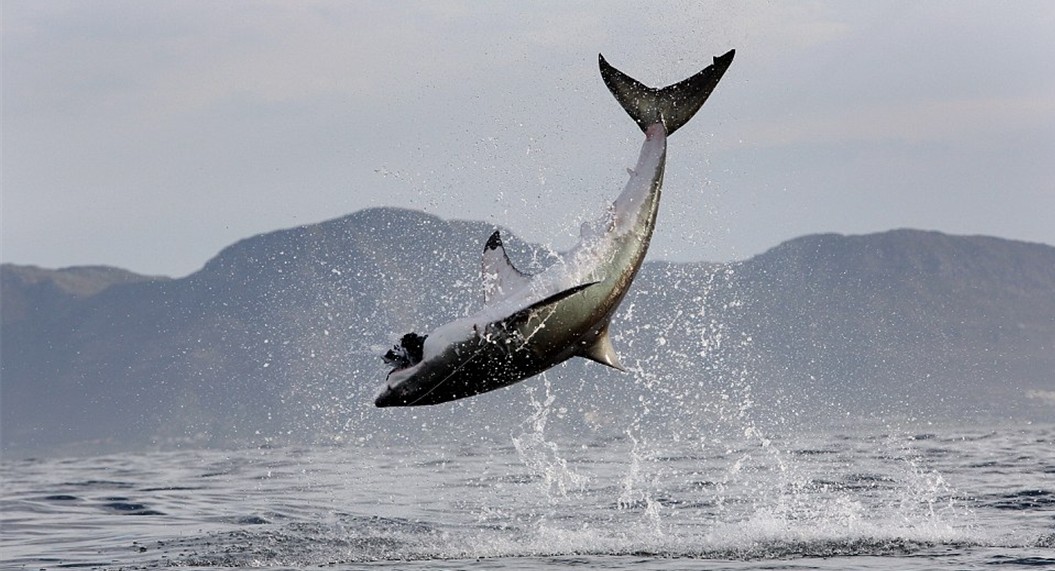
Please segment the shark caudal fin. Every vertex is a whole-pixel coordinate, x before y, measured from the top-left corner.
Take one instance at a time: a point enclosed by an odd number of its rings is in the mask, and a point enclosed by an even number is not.
[[[600,70],[603,80],[617,100],[644,132],[652,124],[663,123],[668,136],[689,121],[705,102],[733,60],[735,50],[731,50],[725,54],[713,58],[713,64],[687,79],[675,84],[661,88],[652,88],[644,85],[608,64],[603,55],[599,55]]]

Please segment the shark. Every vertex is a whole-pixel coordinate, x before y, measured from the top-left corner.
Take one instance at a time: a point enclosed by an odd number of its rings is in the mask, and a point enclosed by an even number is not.
[[[426,335],[408,333],[382,358],[392,368],[374,401],[377,407],[435,405],[503,388],[539,374],[575,356],[625,372],[611,340],[610,323],[644,261],[656,223],[665,168],[668,138],[694,116],[715,88],[734,58],[735,50],[731,50],[688,79],[660,88],[648,87],[610,65],[602,55],[597,56],[601,76],[608,89],[645,136],[635,168],[628,169],[629,179],[621,193],[599,219],[582,224],[579,242],[539,274],[530,275],[513,267],[497,229],[484,244],[481,267],[485,305],[476,313],[442,325]]]

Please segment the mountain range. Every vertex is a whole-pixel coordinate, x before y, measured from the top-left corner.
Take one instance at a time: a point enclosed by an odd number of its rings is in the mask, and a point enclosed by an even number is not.
[[[399,438],[501,435],[526,422],[548,421],[552,430],[622,430],[627,423],[677,431],[704,431],[745,415],[769,426],[900,417],[920,419],[1008,418],[1055,420],[1055,247],[988,237],[899,230],[861,236],[813,235],[792,240],[747,260],[724,264],[647,261],[612,325],[613,339],[628,374],[576,359],[519,385],[449,405],[412,409],[374,409],[371,400],[387,371],[379,356],[406,331],[426,332],[483,304],[478,259],[492,224],[446,220],[408,209],[367,209],[335,220],[254,236],[227,247],[200,270],[184,278],[150,277],[104,266],[51,270],[5,263],[0,270],[0,439],[5,454],[21,454]],[[509,254],[519,268],[535,273],[556,258],[545,246],[524,243],[503,228]]]

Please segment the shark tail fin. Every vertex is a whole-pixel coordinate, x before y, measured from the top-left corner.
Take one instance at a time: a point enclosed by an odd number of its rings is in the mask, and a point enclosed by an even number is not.
[[[661,88],[648,87],[613,67],[599,53],[599,63],[602,79],[616,99],[644,132],[651,125],[662,122],[668,136],[691,119],[707,99],[731,63],[735,54],[735,50],[731,50],[725,54],[713,58],[713,64],[687,79],[675,84]]]

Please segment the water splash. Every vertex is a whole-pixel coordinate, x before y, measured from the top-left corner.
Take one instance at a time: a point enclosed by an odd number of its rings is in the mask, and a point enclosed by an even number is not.
[[[534,411],[522,425],[524,432],[512,437],[513,444],[520,459],[528,469],[540,479],[542,490],[549,502],[568,496],[569,491],[580,491],[588,484],[589,478],[570,469],[568,462],[560,453],[559,446],[555,441],[547,440],[545,432],[547,423],[555,398],[548,375],[542,373],[542,379],[545,392],[543,400],[536,400],[533,389],[529,392],[531,405]]]
[[[660,503],[653,498],[650,490],[655,482],[646,482],[642,470],[643,463],[650,461],[650,453],[648,448],[634,436],[633,431],[628,430],[626,434],[632,445],[629,454],[629,462],[626,473],[621,482],[621,493],[617,502],[618,510],[625,511],[639,509],[642,513],[644,520],[654,540],[665,536],[662,524]]]
[[[619,324],[623,342],[652,344],[646,356],[627,367],[638,396],[619,426],[621,435],[606,446],[628,448],[616,466],[577,465],[573,471],[544,433],[556,405],[548,376],[544,381],[545,399],[531,398],[533,412],[524,424],[531,428],[513,439],[522,462],[538,475],[550,510],[537,532],[563,545],[586,540],[585,530],[559,523],[559,510],[578,510],[586,520],[595,514],[602,491],[616,500],[607,508],[621,513],[619,529],[591,528],[588,535],[594,546],[613,543],[647,550],[684,552],[690,545],[715,552],[739,554],[780,553],[840,551],[854,545],[871,545],[877,551],[964,540],[970,514],[942,474],[895,432],[869,441],[872,446],[850,445],[821,431],[815,436],[794,427],[794,411],[780,410],[780,405],[757,406],[754,387],[764,380],[755,362],[752,337],[735,329],[735,312],[750,311],[750,304],[728,291],[735,288],[736,267],[724,265],[693,284],[699,294],[693,307],[681,307],[655,324],[634,322],[635,304],[627,305],[627,318]],[[695,333],[692,345],[669,343],[668,338],[688,338]],[[685,276],[667,275],[675,289]],[[725,303],[717,310],[713,302],[719,296]],[[567,497],[574,486],[576,497]]]

